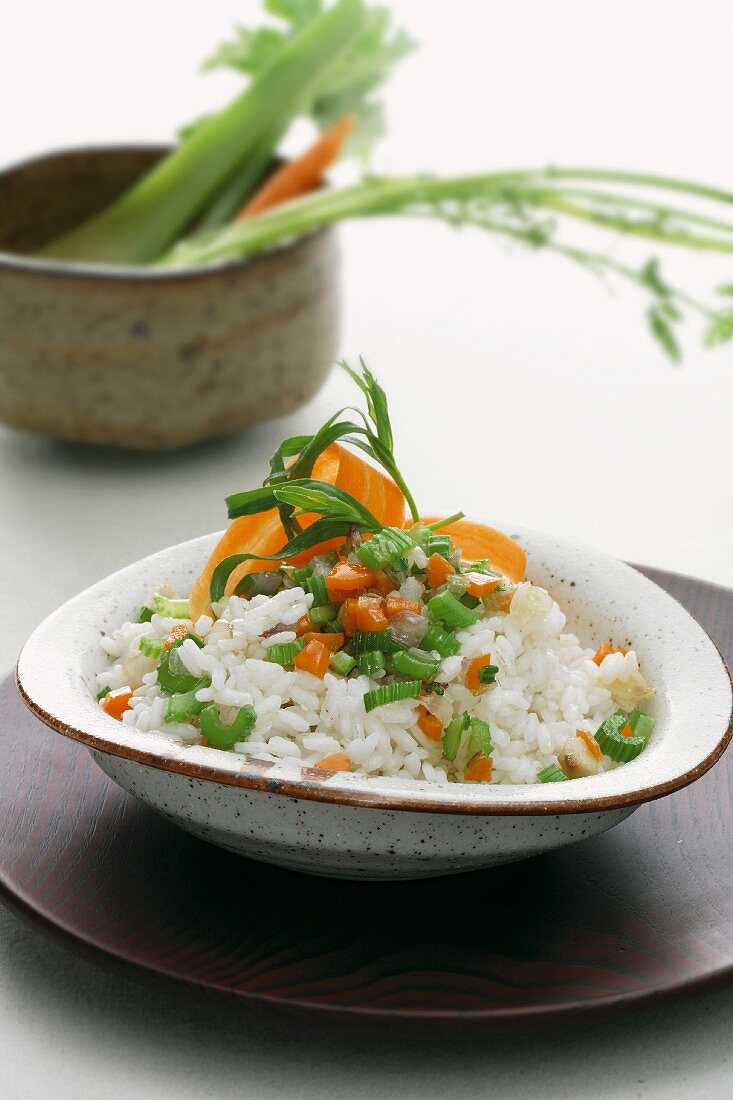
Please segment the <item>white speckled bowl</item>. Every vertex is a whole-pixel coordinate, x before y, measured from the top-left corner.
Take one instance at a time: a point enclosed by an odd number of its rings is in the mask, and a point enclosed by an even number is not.
[[[18,666],[18,684],[28,706],[52,728],[89,746],[96,761],[113,780],[182,827],[225,848],[300,871],[351,878],[417,878],[472,870],[533,855],[605,831],[629,816],[638,805],[681,788],[699,778],[721,756],[733,733],[731,681],[721,657],[707,634],[675,600],[635,570],[595,550],[527,530],[509,528],[528,551],[528,577],[549,590],[568,614],[569,626],[589,643],[607,639],[618,645],[633,642],[645,674],[657,691],[649,709],[656,721],[651,743],[638,759],[607,774],[555,785],[454,785],[440,788],[426,783],[339,773],[328,777],[313,770],[262,762],[200,746],[186,747],[154,735],[131,731],[102,713],[95,700],[93,676],[107,663],[98,643],[102,633],[125,621],[164,579],[187,592],[219,535],[210,535],[164,550],[103,580],[64,605],[37,628],[22,652]]]

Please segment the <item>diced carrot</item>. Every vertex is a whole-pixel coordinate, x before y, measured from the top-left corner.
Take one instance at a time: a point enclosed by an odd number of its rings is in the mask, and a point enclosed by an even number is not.
[[[385,630],[389,624],[383,609],[383,600],[381,596],[359,596],[357,601],[356,616],[357,630],[362,631],[379,632]]]
[[[296,655],[294,663],[297,668],[310,673],[322,679],[329,666],[331,653],[330,649],[320,641],[314,639],[308,642],[304,648]]]
[[[353,598],[347,598],[341,605],[337,618],[345,633],[352,636],[357,630],[357,599]]]
[[[513,589],[508,589],[497,593],[492,606],[496,612],[507,613],[509,612],[513,596]]]
[[[420,706],[418,710],[418,715],[417,724],[424,734],[429,738],[436,741],[440,740],[443,730],[443,726],[439,719],[424,707]]]
[[[469,762],[464,771],[464,777],[467,781],[476,782],[487,782],[491,780],[493,769],[493,759],[489,756],[485,756],[478,752]]]
[[[619,731],[621,736],[628,738],[635,737],[634,732],[631,726],[627,722]]]
[[[133,692],[129,687],[124,687],[109,692],[103,699],[101,705],[103,710],[111,717],[117,720],[121,720],[122,716],[130,707],[130,702]]]
[[[396,484],[381,471],[346,448],[333,444],[321,454],[314,465],[311,478],[335,485],[360,500],[365,507],[386,526],[403,527],[405,506],[404,497]],[[203,614],[210,614],[211,608],[209,588],[214,571],[223,559],[239,553],[251,553],[266,555],[277,553],[287,542],[287,535],[282,525],[278,509],[274,508],[266,512],[233,520],[218,543],[192,589],[190,600],[191,617],[194,622]],[[280,563],[248,560],[232,571],[226,586],[226,594],[232,594],[245,575],[259,571],[276,569]],[[290,559],[289,563],[297,566],[304,564],[317,554],[340,549],[344,537],[337,537],[316,545]],[[307,527],[320,517],[314,514],[299,517],[300,525]]]
[[[523,579],[526,571],[526,553],[517,543],[502,532],[479,523],[467,520],[460,520],[440,528],[440,533],[449,534],[467,562],[489,559],[493,568],[516,584]],[[438,517],[421,517],[421,522],[427,524],[434,523]]]
[[[331,653],[337,652],[343,645],[345,641],[345,634],[334,632],[330,633],[308,632],[303,635],[307,643],[314,640],[319,642],[328,648]]]
[[[430,556],[427,565],[427,578],[429,586],[432,588],[438,587],[445,582],[448,576],[455,573],[453,566],[443,557],[439,554],[435,553]]]
[[[301,637],[307,633],[314,631],[314,625],[308,614],[306,614],[297,621],[293,627],[297,637]]]
[[[341,752],[337,752],[322,759],[315,764],[315,767],[321,770],[332,772],[346,771],[350,771],[350,761],[346,754]]]
[[[482,691],[485,685],[481,682],[479,675],[480,670],[484,667],[491,664],[491,654],[482,654],[472,659],[466,672],[465,677],[465,682],[466,686],[470,691],[475,692]]]
[[[385,613],[388,619],[398,614],[405,612],[409,612],[419,614],[422,609],[419,602],[401,598],[395,595],[388,595],[385,602]]]
[[[234,220],[237,222],[312,191],[320,185],[327,170],[338,158],[344,143],[353,131],[356,121],[355,115],[346,115],[321,135],[319,139],[301,156],[286,163],[272,174],[248,201]]]
[[[468,593],[477,598],[481,598],[492,593],[504,583],[501,578],[490,577],[484,574],[473,572],[469,572],[463,575],[469,579]]]
[[[206,737],[202,736],[199,743],[201,747],[208,747],[208,741]]]
[[[626,654],[629,649],[622,647],[613,647],[606,643],[601,643],[593,658],[594,663],[599,666],[607,656],[617,653]]]
[[[168,651],[178,639],[187,637],[189,631],[189,627],[182,623],[178,623],[172,628],[167,638],[163,644],[163,648]]]
[[[374,580],[373,584],[382,596],[386,596],[394,590],[395,586],[393,582],[383,570],[376,570],[374,576]]]
[[[603,756],[603,751],[593,735],[584,730],[576,729],[576,735],[583,740],[589,750],[596,760],[600,761]]]
[[[346,561],[347,562],[339,562],[325,578],[326,587],[330,598],[332,593],[343,594],[353,594],[359,590],[367,588],[374,582],[374,571],[363,565]]]

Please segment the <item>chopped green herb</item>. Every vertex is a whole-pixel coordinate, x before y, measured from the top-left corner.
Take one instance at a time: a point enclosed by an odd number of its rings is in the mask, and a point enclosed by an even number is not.
[[[596,732],[595,738],[604,753],[617,762],[629,762],[640,754],[647,742],[647,738],[643,736],[626,737],[620,732],[628,722],[628,717],[624,712],[618,711],[603,723]]]
[[[393,637],[390,628],[379,632],[356,632],[351,639],[351,649],[355,656],[364,653],[376,650],[389,654],[396,652],[401,648]]]
[[[312,607],[308,614],[312,622],[316,625],[324,625],[335,620],[337,613],[337,609],[332,603],[328,602],[321,605]]]
[[[185,599],[172,599],[159,594],[154,595],[154,604],[155,612],[163,616],[181,619],[188,619],[190,616],[189,600]]]
[[[433,623],[429,627],[422,639],[422,648],[431,651],[436,651],[443,657],[453,656],[458,653],[460,649],[460,644],[452,633],[450,633],[444,629],[437,623]]]
[[[453,543],[450,535],[431,533],[424,545],[424,551],[429,557],[433,554],[438,554],[448,560],[453,552]]]
[[[306,588],[313,596],[313,608],[325,605],[329,603],[329,599],[326,587],[325,577],[319,574],[314,574],[306,580]]]
[[[305,638],[298,638],[290,643],[277,644],[270,646],[267,652],[267,657],[268,661],[285,666],[292,665],[296,657],[306,645]]]
[[[343,676],[347,676],[355,666],[355,661],[353,657],[342,650],[333,654],[330,659],[330,666],[333,671]]]
[[[458,752],[463,735],[470,728],[470,719],[469,715],[465,713],[459,717],[452,720],[445,729],[443,737],[443,754],[446,759],[454,761]]]
[[[157,671],[157,681],[160,688],[167,694],[185,693],[196,687],[200,677],[189,672],[180,657],[178,651],[183,642],[189,638],[201,648],[202,643],[195,635],[189,634],[185,638],[177,639],[170,648],[165,652],[160,660]]]
[[[168,701],[163,721],[167,723],[176,722],[186,722],[196,715],[200,714],[205,704],[197,700],[196,694],[200,689],[210,686],[210,678],[203,676],[194,689],[187,692],[172,695]]]
[[[432,680],[438,670],[440,663],[424,650],[413,647],[412,648],[394,653],[392,657],[392,663],[395,669],[402,675],[423,680]]]
[[[143,605],[140,609],[137,619],[138,623],[150,622],[152,618],[153,611],[150,607]]]
[[[108,686],[101,689],[97,694],[97,700],[100,701],[107,696],[112,689]]]
[[[481,667],[478,671],[478,679],[483,684],[491,684],[495,683],[496,677],[500,667],[490,664]]]
[[[410,549],[414,544],[409,534],[404,530],[391,527],[386,527],[371,539],[363,543],[356,552],[357,558],[365,565],[373,569],[384,569],[393,565],[397,559],[402,559],[404,552]]]
[[[379,707],[401,700],[417,697],[423,688],[420,680],[400,682],[382,686],[374,690],[365,693],[364,698],[365,710],[369,712]]]
[[[312,574],[312,566],[299,567],[293,570],[293,578],[296,584],[297,585],[307,590],[307,583]]]
[[[384,653],[378,650],[374,650],[359,655],[356,662],[359,672],[364,675],[372,676],[377,672],[386,669],[386,661]]]
[[[629,714],[628,723],[636,737],[642,737],[647,741],[653,730],[653,719],[641,710],[637,708]]]
[[[162,657],[165,651],[164,640],[159,638],[153,638],[144,636],[140,638],[139,647],[141,653],[145,656],[150,658],[159,659]]]
[[[469,718],[469,754],[472,758],[477,752],[485,756],[489,756],[493,749],[491,738],[490,728],[488,723],[476,717]]]
[[[445,696],[445,688],[441,683],[434,682],[424,684],[424,691],[429,694],[431,693],[440,696]]]
[[[432,616],[442,621],[449,629],[469,627],[477,622],[479,618],[478,613],[463,606],[457,598],[449,591],[445,590],[434,596],[428,601],[428,608]]]

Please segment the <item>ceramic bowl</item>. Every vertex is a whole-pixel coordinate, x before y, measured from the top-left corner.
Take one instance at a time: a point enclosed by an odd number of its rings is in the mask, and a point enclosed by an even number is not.
[[[259,761],[205,747],[179,745],[158,735],[137,733],[105,715],[96,703],[94,676],[107,663],[98,643],[103,632],[123,623],[165,578],[181,592],[187,592],[220,535],[207,536],[164,550],[103,580],[64,605],[37,628],[22,652],[18,666],[19,687],[28,705],[48,726],[88,746],[99,765],[114,781],[182,827],[225,848],[300,871],[351,878],[418,878],[481,868],[533,855],[607,830],[631,814],[640,804],[679,789],[700,777],[719,758],[731,736],[732,687],[726,667],[709,636],[675,600],[634,569],[595,550],[520,528],[507,527],[528,551],[528,577],[549,590],[567,612],[569,627],[585,639],[607,639],[618,645],[633,641],[645,674],[656,690],[649,710],[656,722],[653,737],[641,757],[607,774],[561,784],[433,786],[428,783],[341,773],[329,776],[314,770]]]
[[[73,265],[34,258],[30,253],[109,203],[161,157],[165,149],[129,147],[76,150],[51,154],[0,173],[0,420],[8,425],[60,439],[128,448],[167,449],[230,433],[251,424],[290,412],[308,401],[323,383],[338,350],[339,310],[338,261],[335,230],[317,232],[255,259],[201,269],[157,271],[142,267]]]

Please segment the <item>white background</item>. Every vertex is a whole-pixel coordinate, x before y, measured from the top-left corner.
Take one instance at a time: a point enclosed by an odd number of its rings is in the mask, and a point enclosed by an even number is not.
[[[549,256],[509,254],[475,231],[456,234],[440,226],[380,222],[344,227],[345,355],[364,353],[389,390],[406,472],[425,508],[515,519],[592,543],[620,556],[733,585],[730,476],[733,348],[703,352],[695,326],[686,331],[684,366],[670,366],[644,331],[641,298],[630,290],[604,287]],[[576,1034],[571,1026],[528,1041],[509,1038],[445,1042],[358,1037],[323,1040],[297,1030],[215,1019],[97,973],[0,912],[0,1055],[8,1100],[55,1094],[64,1098],[312,1097],[575,1096],[707,1096],[731,1091],[728,1052],[733,996],[726,994]],[[391,136],[381,145],[376,165],[381,171],[463,171],[553,162],[646,169],[733,187],[733,146],[729,140],[730,46],[733,18],[726,3],[555,0],[552,4],[479,0],[393,0],[391,7],[422,45],[394,79],[388,96]],[[318,424],[347,391],[335,378],[304,413],[236,438],[173,456],[129,456],[62,447],[0,430],[0,565],[5,581],[0,667],[9,669],[23,640],[45,611],[108,572],[161,546],[223,525],[223,494],[261,481],[263,461],[283,435]],[[139,0],[28,0],[4,9],[0,57],[0,164],[63,145],[167,139],[176,125],[223,101],[237,83],[225,76],[197,77],[197,63],[237,19],[247,22],[258,12],[252,0],[161,3]],[[733,276],[733,262],[675,254],[664,258],[668,273],[700,294]],[[609,241],[615,256],[639,263],[649,250]]]

